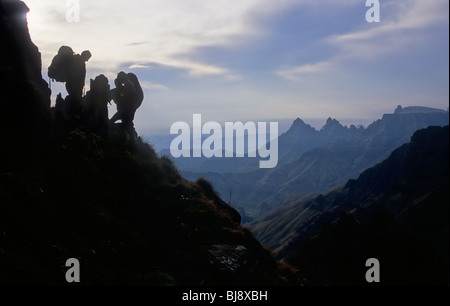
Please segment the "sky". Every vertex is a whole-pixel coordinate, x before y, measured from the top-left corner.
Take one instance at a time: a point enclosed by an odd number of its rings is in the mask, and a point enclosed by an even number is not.
[[[318,128],[331,116],[344,124],[368,124],[386,113],[392,113],[397,106],[421,105],[447,110],[449,102],[449,0],[380,0],[380,22],[366,22],[366,0],[194,0],[24,0],[29,7],[28,20],[30,35],[42,54],[43,76],[47,81],[47,68],[61,45],[70,45],[77,54],[90,49],[92,57],[87,64],[86,85],[100,73],[108,77],[112,89],[114,79],[119,71],[136,73],[143,87],[145,99],[135,116],[135,128],[140,135],[168,134],[172,123],[182,121],[192,124],[193,114],[201,114],[204,121],[229,122],[244,121],[280,121],[280,133],[297,117]],[[51,83],[53,99],[60,92],[66,94],[63,84]],[[115,113],[115,105],[109,108],[110,117]]]

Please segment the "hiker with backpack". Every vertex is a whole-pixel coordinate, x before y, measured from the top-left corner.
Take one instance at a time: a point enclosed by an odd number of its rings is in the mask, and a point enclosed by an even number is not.
[[[82,120],[87,127],[101,135],[105,136],[108,135],[109,126],[108,111],[108,104],[111,100],[110,88],[108,79],[102,74],[93,79],[90,80],[90,89],[83,99],[82,107],[83,105]]]
[[[133,121],[134,119],[135,113],[142,103],[144,98],[144,94],[141,86],[137,77],[134,73],[127,73],[127,78],[133,83],[134,87],[133,107],[132,118]]]
[[[65,86],[69,96],[71,114],[74,116],[78,116],[81,111],[81,104],[83,89],[85,84],[86,70],[86,63],[91,57],[90,51],[86,50],[79,54],[75,54],[71,48],[67,46],[61,46],[57,54],[53,59],[51,64],[48,69],[48,75],[50,78],[59,82],[66,82]]]
[[[117,111],[110,120],[112,124],[121,119],[123,128],[132,135],[135,134],[133,122],[136,110],[142,103],[144,96],[142,88],[136,75],[132,73],[127,74],[121,70],[114,82],[117,87],[111,90],[111,96],[117,107]]]

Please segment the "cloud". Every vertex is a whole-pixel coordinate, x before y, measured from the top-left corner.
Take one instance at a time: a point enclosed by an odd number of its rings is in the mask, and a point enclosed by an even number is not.
[[[154,63],[187,71],[188,75],[196,77],[209,76],[222,76],[229,77],[237,74],[226,67],[213,63],[206,63],[199,59],[190,58],[189,54],[200,48],[207,47],[231,47],[238,41],[245,42],[245,37],[256,37],[262,33],[249,16],[264,7],[267,13],[281,9],[270,0],[242,0],[238,1],[218,0],[211,1],[205,0],[132,0],[117,0],[113,1],[101,0],[92,1],[80,0],[80,22],[70,23],[65,20],[67,9],[65,1],[55,0],[24,0],[31,9],[29,16],[29,25],[34,41],[41,49],[44,64],[48,64],[62,43],[69,45],[78,53],[87,48],[92,52],[93,56],[90,62],[91,69],[105,69],[113,73],[123,62]],[[281,7],[291,5],[296,1],[286,0]],[[132,68],[145,68],[138,65]]]
[[[133,64],[131,65],[127,68],[132,69],[146,69],[151,67],[147,65],[137,64]]]
[[[398,2],[388,2],[388,6],[383,10],[383,4],[381,7],[381,22],[377,24],[366,24],[364,29],[357,30],[349,33],[329,37],[325,39],[329,44],[340,49],[340,56],[348,58],[374,58],[394,53],[402,52],[411,46],[423,44],[429,38],[430,32],[425,30],[437,25],[442,25],[446,23],[448,28],[448,1],[434,0],[423,1],[421,0],[409,0]],[[387,11],[387,17],[383,18],[383,11]],[[395,14],[389,14],[389,10],[395,11]]]
[[[331,67],[331,63],[326,61],[320,62],[313,64],[308,64],[295,67],[288,68],[277,71],[276,74],[288,80],[295,81],[299,81],[306,80],[307,77],[313,74],[327,72]]]
[[[153,83],[148,81],[140,81],[142,88],[152,90],[168,90],[169,88],[167,86],[160,84]]]
[[[333,54],[314,63],[308,63],[281,69],[275,72],[278,76],[291,81],[304,81],[306,76],[321,75],[345,67],[348,62],[354,63],[360,61],[373,61],[388,56],[406,54],[410,53],[415,48],[424,46],[433,34],[433,27],[448,26],[448,1],[434,0],[425,1],[419,0],[408,0],[404,1],[383,1],[381,7],[381,23],[368,23],[364,22],[355,29],[343,34],[334,34],[318,39],[315,45],[322,48],[335,50]]]

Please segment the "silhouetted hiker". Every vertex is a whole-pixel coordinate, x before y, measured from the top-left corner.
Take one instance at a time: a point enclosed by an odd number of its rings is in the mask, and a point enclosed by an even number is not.
[[[83,100],[83,119],[89,127],[100,134],[107,135],[109,127],[108,113],[108,109],[107,105],[112,99],[110,92],[110,88],[108,79],[102,74],[95,78],[95,80],[90,79],[90,89],[87,93]]]
[[[66,89],[71,99],[72,105],[72,114],[76,115],[80,113],[81,109],[81,102],[83,91],[85,85],[86,67],[86,63],[91,57],[90,51],[85,50],[79,55],[77,54],[73,56],[69,66],[67,79],[66,84]]]
[[[127,73],[127,76],[129,80],[133,83],[134,87],[134,98],[133,102],[134,108],[132,116],[133,117],[132,119],[134,120],[134,116],[136,111],[140,106],[142,103],[144,98],[144,94],[141,86],[137,77],[134,73]]]
[[[68,69],[69,65],[74,53],[71,47],[65,46],[61,46],[59,50],[58,49],[58,54],[54,57],[51,64],[48,68],[48,77],[59,82],[67,82]]]
[[[121,70],[118,75],[114,82],[115,82],[116,88],[110,91],[112,98],[117,106],[117,113],[109,120],[113,123],[121,119],[124,130],[131,134],[129,136],[135,135],[133,120],[136,110],[141,104],[144,97],[143,92],[136,75],[132,73],[127,74]]]
[[[75,54],[71,48],[67,46],[61,46],[57,54],[53,59],[51,64],[48,69],[48,76],[53,79],[59,82],[66,82],[66,89],[68,93],[71,107],[71,112],[74,117],[81,112],[81,102],[83,90],[85,84],[86,68],[86,62],[91,58],[91,54],[87,49],[80,54]]]
[[[110,121],[114,123],[118,120],[122,120],[122,125],[125,131],[131,131],[133,127],[133,115],[132,117],[133,109],[134,87],[134,83],[130,81],[127,76],[125,72],[120,72],[114,82],[116,87],[115,89],[111,90],[111,95],[113,99],[117,106],[117,112],[113,116]]]

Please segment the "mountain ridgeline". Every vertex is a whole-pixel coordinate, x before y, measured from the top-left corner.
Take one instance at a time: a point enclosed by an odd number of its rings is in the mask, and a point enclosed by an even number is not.
[[[279,155],[278,166],[272,169],[259,169],[251,158],[243,159],[238,158],[206,161],[202,162],[191,158],[183,161],[175,161],[184,177],[193,180],[203,177],[209,180],[220,194],[229,201],[232,206],[238,209],[246,222],[263,215],[273,209],[292,204],[301,199],[308,199],[342,185],[350,179],[354,179],[365,170],[387,158],[392,151],[408,141],[415,131],[430,126],[443,126],[449,124],[449,111],[424,107],[398,107],[393,114],[386,114],[380,119],[375,121],[366,128],[353,126],[347,127],[340,124],[337,120],[330,118],[320,130],[315,129],[300,119],[296,119],[288,131],[278,137]],[[199,168],[195,173],[186,165],[190,159]],[[220,171],[220,165],[226,165],[227,173]]]
[[[0,36],[2,43],[0,50],[0,99],[2,110],[0,129],[3,152],[0,162],[0,284],[37,284],[41,285],[66,284],[66,259],[77,258],[81,264],[81,285],[128,284],[173,285],[265,284],[286,284],[288,279],[295,279],[294,271],[276,261],[269,251],[264,248],[241,223],[241,217],[235,210],[219,198],[208,181],[201,179],[191,183],[183,178],[169,159],[157,157],[153,149],[139,138],[126,142],[120,133],[110,133],[108,137],[99,136],[87,128],[61,116],[50,105],[50,90],[41,76],[41,60],[39,51],[30,38],[25,17],[28,9],[22,1],[0,0]]]
[[[377,258],[381,263],[384,284],[441,284],[448,285],[449,197],[449,127],[432,127],[417,131],[412,137],[410,142],[393,151],[386,160],[365,171],[355,180],[349,180],[344,186],[308,201],[301,201],[289,207],[282,208],[249,224],[255,235],[264,244],[269,246],[279,257],[283,258],[299,269],[309,280],[316,284],[364,284],[365,262],[368,258]]]

